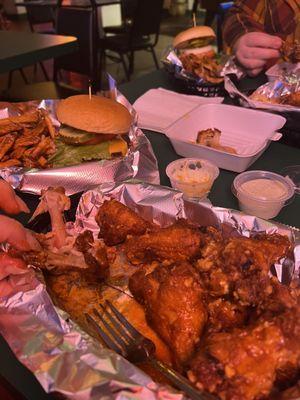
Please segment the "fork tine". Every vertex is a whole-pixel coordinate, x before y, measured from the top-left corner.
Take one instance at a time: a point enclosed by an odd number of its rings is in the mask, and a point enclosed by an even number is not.
[[[122,349],[118,347],[114,341],[100,328],[98,324],[90,315],[86,313],[85,316],[88,322],[93,325],[93,326],[97,332],[101,337],[104,342],[109,348],[113,350],[117,353],[123,355],[123,353]]]
[[[134,328],[134,326],[130,324],[128,320],[117,310],[111,302],[107,300],[106,303],[107,304],[108,304],[111,310],[118,319],[126,328],[131,335],[136,339],[142,338],[142,336],[140,332]]]
[[[129,343],[133,341],[133,339],[126,330],[124,326],[118,322],[118,321],[115,317],[111,312],[109,312],[108,308],[104,308],[104,306],[100,304],[100,305],[102,309],[106,314],[105,314],[109,319],[114,327],[123,337],[123,339],[124,339]]]
[[[115,340],[118,344],[124,351],[126,354],[126,349],[127,343],[123,340],[122,335],[123,333],[119,327],[112,318],[109,314],[109,312],[100,304],[101,307],[103,311],[103,317],[94,307],[93,311],[101,321],[107,330]],[[113,326],[113,327],[105,320],[104,315],[110,320]]]

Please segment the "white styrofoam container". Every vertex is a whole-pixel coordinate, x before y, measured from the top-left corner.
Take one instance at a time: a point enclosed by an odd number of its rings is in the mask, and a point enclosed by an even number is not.
[[[177,154],[185,157],[202,158],[212,161],[220,168],[236,172],[243,172],[261,156],[271,142],[279,140],[282,136],[277,130],[283,127],[286,121],[284,117],[266,112],[221,104],[208,104],[197,107],[179,119],[164,132],[170,140]],[[229,146],[235,148],[238,154],[237,155],[228,153],[201,145],[196,144],[196,140],[198,132],[210,128],[218,128],[221,132],[220,145]]]

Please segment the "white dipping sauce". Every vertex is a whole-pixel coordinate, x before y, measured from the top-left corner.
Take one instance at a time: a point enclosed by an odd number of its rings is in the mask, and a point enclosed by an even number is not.
[[[281,198],[287,194],[287,189],[285,185],[281,182],[277,180],[265,179],[256,179],[245,182],[239,187],[244,193],[258,198],[264,200],[277,200]]]
[[[285,202],[286,196],[288,193],[288,187],[278,180],[260,178],[247,181],[241,184],[238,190],[237,197],[238,197],[241,210],[246,213],[266,219],[274,218],[279,213]]]

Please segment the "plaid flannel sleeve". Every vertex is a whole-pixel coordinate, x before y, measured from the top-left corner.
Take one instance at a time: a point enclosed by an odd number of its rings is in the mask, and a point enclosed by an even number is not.
[[[228,12],[226,16],[223,28],[224,48],[227,54],[230,54],[235,43],[239,38],[239,37],[248,32],[257,31],[261,32],[264,31],[264,23],[266,11],[265,6],[265,2],[260,0],[236,0],[232,8]]]

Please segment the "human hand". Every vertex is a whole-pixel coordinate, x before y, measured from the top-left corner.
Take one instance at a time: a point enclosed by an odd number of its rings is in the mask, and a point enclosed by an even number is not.
[[[2,209],[5,213],[10,214],[17,214],[21,212],[23,212],[28,213],[29,211],[28,207],[26,205],[23,200],[16,195],[12,187],[4,180],[0,180],[0,209]]]
[[[0,215],[0,243],[9,243],[13,247],[21,251],[40,250],[40,246],[38,242],[31,232],[23,227],[19,222],[13,219],[3,215]]]
[[[279,37],[270,35],[262,32],[251,32],[245,34],[239,38],[234,47],[234,51],[237,59],[240,64],[245,68],[248,75],[251,76],[255,76],[259,74],[264,68],[270,60],[274,59],[278,59],[280,56],[280,49],[282,45],[282,41]]]
[[[6,242],[10,244],[15,248],[22,251],[36,250],[40,249],[39,244],[30,231],[24,228],[19,222],[4,215],[0,215],[0,243]],[[9,214],[17,214],[21,212],[29,212],[29,210],[25,203],[15,193],[12,187],[4,180],[0,180],[0,208],[4,211]]]

